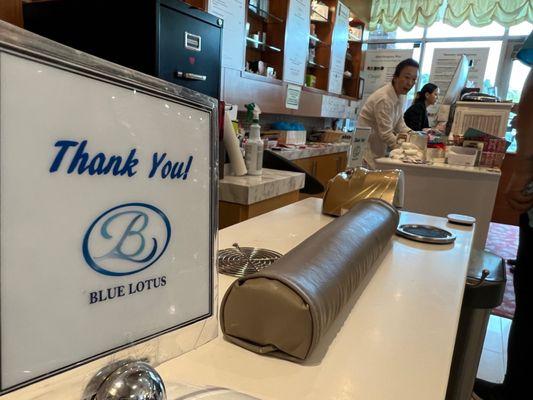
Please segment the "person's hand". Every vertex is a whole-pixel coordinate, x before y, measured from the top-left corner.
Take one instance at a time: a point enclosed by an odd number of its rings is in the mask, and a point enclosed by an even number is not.
[[[444,133],[446,129],[446,122],[439,122],[434,128],[434,130]]]
[[[515,172],[512,176],[509,184],[505,193],[509,205],[515,210],[521,212],[525,212],[532,208],[533,208],[533,193],[526,194],[525,189],[533,180],[533,171],[529,171],[525,172]]]

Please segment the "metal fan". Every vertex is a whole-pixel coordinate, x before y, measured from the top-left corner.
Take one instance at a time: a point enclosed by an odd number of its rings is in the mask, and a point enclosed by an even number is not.
[[[271,250],[251,247],[241,247],[236,243],[234,243],[232,248],[223,249],[218,252],[218,272],[224,274],[239,277],[243,277],[258,272],[267,267],[282,256],[282,254]]]

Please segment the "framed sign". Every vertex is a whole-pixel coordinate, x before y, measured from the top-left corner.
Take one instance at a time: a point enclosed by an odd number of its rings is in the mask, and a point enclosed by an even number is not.
[[[213,314],[213,279],[216,224],[216,157],[217,151],[216,100],[200,94],[72,50],[0,22],[0,339],[0,386],[3,393],[207,318]]]
[[[350,155],[348,162],[348,166],[354,168],[363,166],[363,160],[365,151],[368,144],[368,139],[371,133],[371,128],[363,127],[356,128],[351,137]]]

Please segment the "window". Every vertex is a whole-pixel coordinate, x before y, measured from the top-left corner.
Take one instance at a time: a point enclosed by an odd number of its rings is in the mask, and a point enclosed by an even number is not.
[[[513,26],[509,28],[509,35],[512,36],[524,35],[526,36],[530,34],[533,29],[533,24],[527,21],[525,21],[520,24]]]
[[[371,50],[384,49],[413,49],[413,59],[420,62],[420,43],[405,42],[403,43],[394,43],[372,44],[368,44],[367,49]]]
[[[424,28],[420,27],[415,27],[410,31],[405,31],[399,27],[396,31],[390,32],[384,32],[379,28],[374,31],[370,32],[369,31],[368,40],[385,39],[421,39],[424,34]]]
[[[507,94],[507,100],[510,100],[516,103],[519,102],[523,86],[530,70],[530,68],[518,60],[513,60],[512,63],[508,89]],[[507,150],[508,153],[516,153],[517,145],[515,136],[517,131],[511,126],[511,122],[514,115],[515,114],[511,113],[506,135],[506,139],[512,143]]]
[[[438,48],[466,48],[489,47],[489,55],[481,90],[490,94],[495,94],[505,97],[507,93],[501,79],[507,80],[508,74],[503,78],[498,75],[501,71],[502,58],[501,53],[510,36],[525,36],[531,32],[533,25],[529,22],[525,22],[507,29],[495,22],[485,27],[474,27],[467,21],[460,26],[456,28],[440,22],[434,23],[431,27],[425,28],[415,27],[412,31],[408,32],[399,29],[395,32],[384,33],[378,30],[369,33],[363,49],[392,48],[411,48],[416,42],[415,57],[421,64],[420,76],[417,85],[417,90],[428,82],[434,50]],[[504,93],[497,93],[496,86],[503,86]],[[511,98],[515,95],[510,93]],[[421,54],[423,59],[419,60]]]
[[[530,70],[530,68],[518,60],[513,60],[512,64],[508,90],[507,95],[507,100],[510,100],[516,103],[519,102],[523,86],[528,75]]]
[[[489,54],[485,71],[484,79],[482,83],[482,91],[486,93],[494,93],[497,69],[502,45],[501,41],[459,41],[455,42],[431,42],[426,44],[424,56],[422,63],[420,85],[419,87],[428,82],[432,63],[434,50],[440,48],[478,48],[489,47]]]
[[[495,22],[485,27],[474,27],[467,21],[463,23],[463,24],[456,28],[441,22],[437,22],[427,29],[427,38],[447,38],[470,37],[502,36],[505,31],[504,27]]]
[[[468,21],[456,28],[440,22],[435,23],[429,28],[415,28],[409,32],[399,29],[394,32],[385,33],[378,30],[366,34],[362,49],[409,49],[414,48],[413,58],[421,63],[420,74],[416,87],[417,91],[428,82],[435,49],[444,48],[489,48],[489,53],[481,90],[483,92],[496,95],[515,102],[519,100],[522,87],[530,69],[517,60],[513,61],[513,56],[525,37],[533,31],[533,24],[526,21],[507,29],[496,23],[483,27],[474,27]],[[509,126],[506,133],[507,140],[514,141],[508,151],[516,151],[516,143],[514,139],[515,130]],[[412,90],[407,97],[407,106],[413,97],[416,90]]]

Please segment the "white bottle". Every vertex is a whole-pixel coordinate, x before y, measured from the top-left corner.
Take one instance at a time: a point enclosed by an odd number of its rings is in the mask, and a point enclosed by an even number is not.
[[[249,138],[245,146],[245,164],[249,175],[258,176],[262,174],[263,154],[264,145],[260,137],[259,114],[262,112],[256,104],[253,109],[253,122],[250,128]]]

